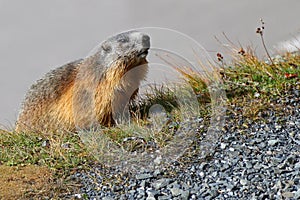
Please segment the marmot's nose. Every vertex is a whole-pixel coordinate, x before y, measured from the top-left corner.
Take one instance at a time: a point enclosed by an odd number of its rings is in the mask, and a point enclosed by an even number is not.
[[[142,44],[144,48],[150,48],[150,37],[148,35],[144,34],[143,33],[142,40]]]

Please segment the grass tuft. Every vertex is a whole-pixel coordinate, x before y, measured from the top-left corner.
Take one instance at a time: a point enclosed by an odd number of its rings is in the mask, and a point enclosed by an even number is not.
[[[4,164],[10,166],[24,165],[31,164],[47,166],[52,169],[59,171],[61,170],[65,171],[74,168],[83,167],[90,160],[92,160],[92,158],[86,151],[85,147],[81,141],[78,135],[68,133],[48,135],[43,135],[36,133],[17,133],[13,132],[1,131],[0,134],[0,164]]]

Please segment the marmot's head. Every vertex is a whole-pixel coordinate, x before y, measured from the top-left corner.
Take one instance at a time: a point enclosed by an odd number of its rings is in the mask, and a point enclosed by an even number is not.
[[[124,32],[109,38],[101,44],[100,48],[98,48],[99,63],[100,62],[108,68],[112,66],[126,66],[125,72],[126,71],[136,66],[147,63],[146,57],[148,53],[150,46],[150,37],[143,33],[136,31],[127,31],[129,32]]]

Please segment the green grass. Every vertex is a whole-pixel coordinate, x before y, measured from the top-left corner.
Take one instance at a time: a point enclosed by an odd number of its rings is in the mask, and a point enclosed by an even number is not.
[[[52,169],[59,171],[64,171],[72,169],[78,167],[82,168],[90,160],[92,160],[92,158],[86,151],[85,147],[78,136],[78,135],[68,133],[62,134],[55,134],[47,136],[35,133],[19,133],[2,131],[0,134],[0,158],[1,164],[12,166],[32,164],[47,166]]]
[[[271,96],[280,96],[282,91],[287,89],[298,81],[298,78],[290,78],[292,79],[286,77],[287,74],[299,74],[299,56],[290,54],[283,55],[286,61],[282,63],[279,63],[274,66],[268,64],[264,61],[259,60],[254,56],[250,54],[245,54],[247,55],[242,56],[231,66],[224,68],[222,72],[224,83],[227,93],[228,98],[234,98],[242,95],[243,96],[249,95],[252,97],[257,93],[261,94],[261,98],[265,98]]]

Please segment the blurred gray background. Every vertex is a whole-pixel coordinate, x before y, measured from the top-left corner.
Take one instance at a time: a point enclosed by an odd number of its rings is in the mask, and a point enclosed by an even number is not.
[[[300,23],[300,0],[263,0],[225,0],[187,0],[183,1],[175,0],[154,0],[150,1],[132,0],[116,0],[112,1],[96,0],[53,0],[49,1],[35,0],[18,1],[14,0],[0,0],[0,72],[0,124],[8,129],[13,127],[22,101],[26,91],[34,81],[50,70],[72,60],[85,57],[92,48],[109,36],[128,29],[151,26],[168,28],[177,30],[191,36],[211,52],[222,50],[214,38],[215,35],[221,37],[223,31],[230,37],[232,41],[257,47],[259,55],[261,47],[259,38],[255,33],[256,28],[260,26],[259,19],[264,18],[266,29],[265,35],[267,44],[270,48],[281,41],[286,40],[299,33]]]

